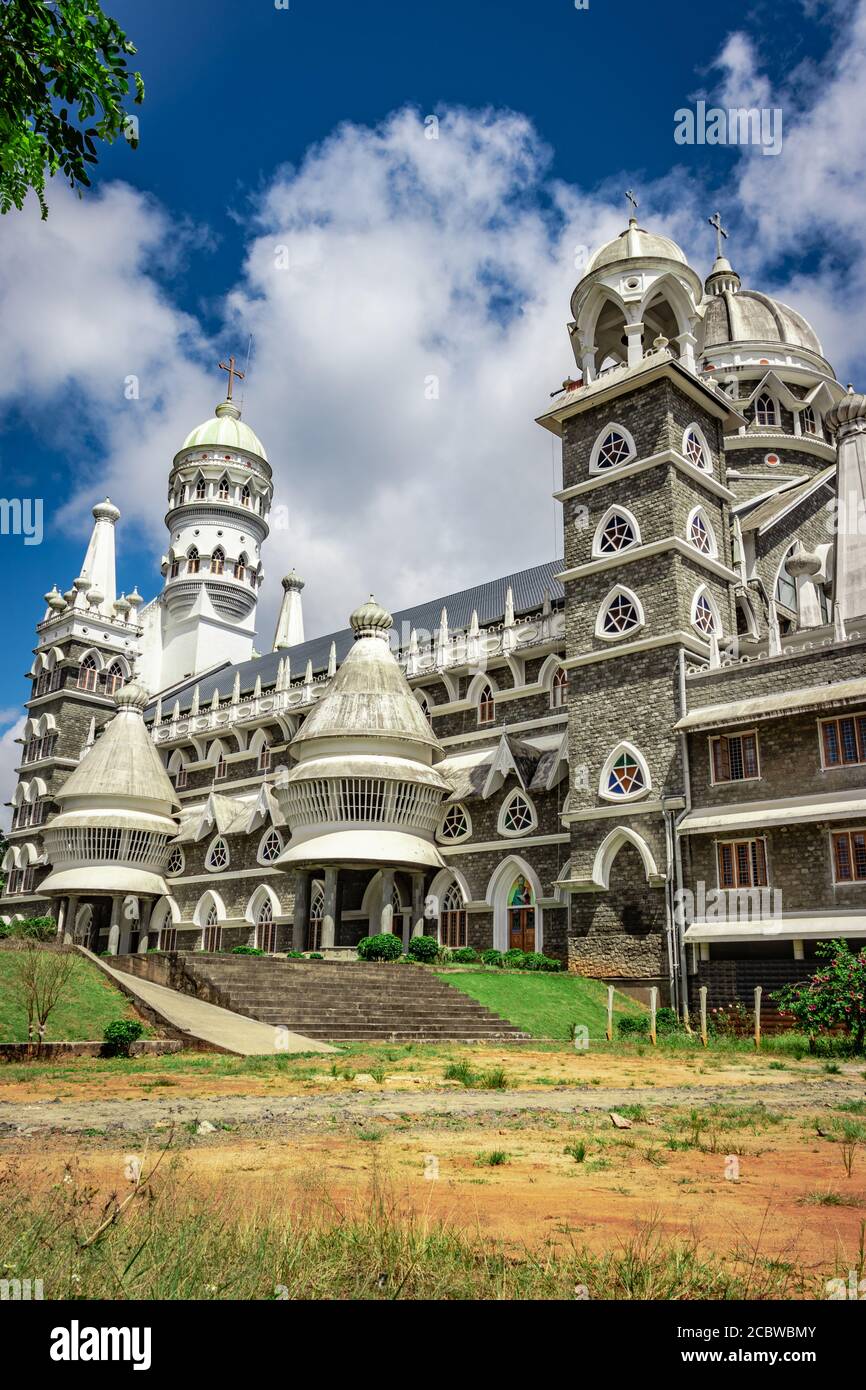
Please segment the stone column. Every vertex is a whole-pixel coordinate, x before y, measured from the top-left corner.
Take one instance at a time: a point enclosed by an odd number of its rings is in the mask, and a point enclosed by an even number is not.
[[[75,922],[76,915],[79,903],[78,895],[69,895],[66,904],[66,909],[64,917],[64,933],[63,940],[66,945],[72,944],[74,940]]]
[[[61,897],[58,904],[57,921],[56,935],[58,942],[62,942],[64,931],[64,924],[67,910],[68,900]]]
[[[643,335],[645,326],[643,322],[624,324],[624,331],[627,341],[627,365],[630,367],[638,365],[643,360]]]
[[[414,872],[412,876],[412,901],[411,934],[414,937],[426,934],[424,911],[425,907],[424,876],[423,872]]]
[[[293,920],[292,949],[300,951],[305,950],[309,915],[310,897],[310,870],[297,870],[295,876],[295,896]]]
[[[321,944],[322,948],[335,946],[339,870],[335,867],[325,869],[323,913],[321,931]]]
[[[117,955],[119,950],[122,921],[122,909],[124,894],[114,894],[111,898],[111,913],[108,943],[108,955]]]
[[[155,904],[153,900],[147,899],[142,902],[141,907],[141,916],[139,922],[139,933],[138,954],[145,954],[149,947],[149,926]]]
[[[379,929],[380,933],[391,933],[393,929],[393,909],[392,900],[394,888],[394,870],[389,868],[381,871],[380,923]]]

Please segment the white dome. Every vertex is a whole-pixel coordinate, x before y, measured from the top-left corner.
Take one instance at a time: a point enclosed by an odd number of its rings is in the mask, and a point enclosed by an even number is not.
[[[631,219],[629,225],[619,236],[596,251],[586,267],[585,275],[621,261],[632,259],[667,259],[686,265],[686,256],[678,245],[670,239],[659,234],[649,232],[639,227],[635,219]]]
[[[242,420],[240,411],[234,402],[227,400],[217,407],[214,416],[201,424],[189,433],[182,446],[183,450],[195,447],[212,446],[241,449],[268,461],[265,449],[255,432]]]

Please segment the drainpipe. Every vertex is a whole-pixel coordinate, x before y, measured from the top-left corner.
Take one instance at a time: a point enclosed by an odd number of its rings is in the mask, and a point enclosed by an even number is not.
[[[679,1004],[681,991],[680,987],[678,965],[678,953],[674,945],[675,926],[673,868],[674,861],[673,830],[673,811],[663,810],[665,827],[666,849],[665,899],[666,913],[666,940],[672,1005],[679,1014],[680,1009]]]
[[[685,806],[682,812],[674,820],[673,826],[674,856],[677,893],[681,895],[684,886],[682,855],[679,826],[691,809],[690,768],[687,735],[685,730],[680,730],[680,738]],[[689,1022],[688,977],[685,937],[684,913],[681,909],[675,916],[677,935],[678,957],[681,982],[681,1015],[685,1025]],[[687,713],[687,703],[684,648],[679,649],[679,701],[680,719]],[[677,900],[682,903],[682,895]]]

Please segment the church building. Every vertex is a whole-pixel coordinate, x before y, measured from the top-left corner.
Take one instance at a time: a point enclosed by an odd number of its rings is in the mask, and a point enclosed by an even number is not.
[[[436,935],[444,946],[542,951],[576,971],[642,993],[651,985],[682,1011],[702,983],[718,1005],[808,974],[821,940],[866,938],[866,397],[840,385],[813,329],[796,310],[744,285],[724,254],[717,214],[718,255],[705,282],[672,240],[630,223],[591,258],[572,296],[567,332],[576,366],[537,419],[562,442],[562,558],[390,613],[373,596],[346,595],[347,628],[306,639],[302,578],[287,574],[271,651],[256,651],[256,616],[274,487],[266,450],[233,401],[234,359],[225,402],[183,441],[169,472],[161,590],[151,599],[115,592],[116,507],[101,501],[81,571],[64,592],[51,588],[37,630],[0,911],[6,917],[54,913],[61,935],[101,951],[299,950],[346,958],[365,934]]]

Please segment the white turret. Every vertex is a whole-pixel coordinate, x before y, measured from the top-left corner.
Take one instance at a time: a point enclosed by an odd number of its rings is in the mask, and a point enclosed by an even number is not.
[[[282,585],[284,592],[278,617],[273,646],[274,651],[292,647],[303,643],[305,639],[301,595],[305,582],[293,571],[282,579]]]

